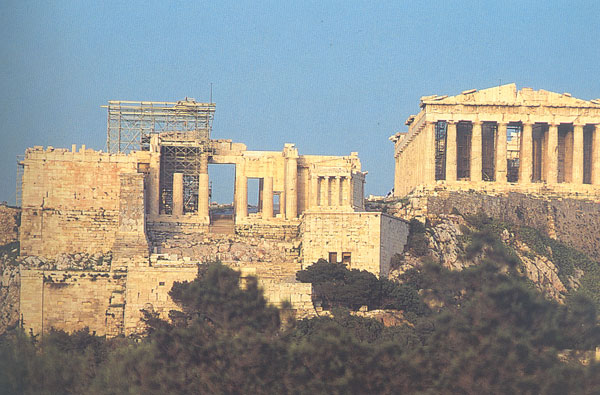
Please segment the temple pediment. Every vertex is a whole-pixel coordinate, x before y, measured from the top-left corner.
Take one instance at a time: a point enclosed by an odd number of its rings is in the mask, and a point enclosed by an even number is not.
[[[480,90],[472,89],[461,92],[461,94],[453,96],[443,96],[439,95],[425,96],[421,98],[421,107],[431,104],[434,105],[484,105],[531,106],[574,107],[589,107],[600,108],[600,99],[592,100],[585,100],[572,97],[570,93],[557,93],[544,90],[534,90],[531,88],[524,88],[517,90],[516,84],[512,83]]]

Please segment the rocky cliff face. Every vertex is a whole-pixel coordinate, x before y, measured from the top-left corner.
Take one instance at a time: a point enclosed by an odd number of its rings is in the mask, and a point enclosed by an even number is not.
[[[426,254],[416,252],[410,248],[399,258],[391,276],[396,277],[410,268],[417,267],[427,260],[432,260],[451,270],[461,270],[472,265],[479,264],[491,254],[491,247],[485,243],[481,245],[481,230],[468,221],[462,215],[442,214],[429,217],[428,225],[422,234],[428,246]],[[554,262],[560,260],[563,256],[553,256],[553,251],[548,247],[549,251],[544,255],[527,244],[532,242],[520,235],[517,227],[495,222],[493,224],[498,240],[509,253],[514,255],[518,273],[528,278],[534,286],[549,298],[559,301],[563,301],[569,292],[577,290],[585,273],[582,269],[576,267],[568,273],[560,270],[560,262]]]

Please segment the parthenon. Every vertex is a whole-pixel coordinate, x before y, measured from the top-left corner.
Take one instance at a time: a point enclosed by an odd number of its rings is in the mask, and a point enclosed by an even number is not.
[[[408,132],[399,132],[389,138],[395,143],[395,167],[394,196],[403,196],[420,186],[428,187],[440,185],[450,188],[460,188],[529,191],[543,189],[559,192],[574,192],[593,195],[600,194],[600,100],[583,100],[574,98],[568,93],[562,94],[528,88],[517,89],[516,84],[508,84],[481,90],[471,89],[452,97],[437,95],[422,97],[420,103],[421,111],[407,119]]]

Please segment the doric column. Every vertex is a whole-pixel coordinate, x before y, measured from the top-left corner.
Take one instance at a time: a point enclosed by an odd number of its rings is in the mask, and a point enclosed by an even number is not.
[[[235,216],[236,220],[246,218],[248,214],[247,207],[247,178],[245,172],[245,167],[243,162],[236,164],[235,181]]]
[[[585,125],[579,124],[574,124],[573,127],[574,134],[573,147],[573,152],[572,179],[573,184],[583,184],[583,149],[584,141],[583,126]]]
[[[341,204],[340,193],[341,195],[341,177],[337,175],[334,179],[334,184],[332,190],[332,205],[336,206],[340,206]]]
[[[598,124],[593,125],[594,129],[593,133],[592,158],[592,184],[596,185],[600,185],[600,128]]]
[[[148,178],[148,188],[147,195],[148,213],[151,215],[159,215],[160,177],[160,157],[156,154],[152,154],[149,172],[147,176]]]
[[[319,177],[320,181],[320,198],[319,202],[320,206],[329,206],[329,181],[328,177],[324,176],[325,177]]]
[[[548,140],[546,156],[548,163],[547,182],[550,184],[554,184],[558,182],[558,124],[550,123],[548,130]]]
[[[497,123],[496,149],[495,178],[495,182],[503,183],[507,183],[507,123],[503,122]]]
[[[452,120],[447,122],[446,154],[446,181],[457,181],[457,157],[456,134],[456,122]]]
[[[423,180],[425,184],[435,184],[435,130],[436,122],[428,121],[426,123],[424,132],[426,133],[426,155],[424,167],[425,174],[424,175],[424,180]]]
[[[288,157],[285,161],[286,165],[285,186],[285,202],[286,206],[285,217],[287,219],[292,219],[297,217],[297,181],[298,183],[297,174],[297,158],[293,157]]]
[[[340,183],[341,195],[341,205],[344,206],[348,206],[350,205],[349,190],[350,183],[349,181],[349,177],[341,177]]]
[[[202,155],[200,163],[200,171],[198,175],[198,216],[207,223],[211,222],[210,221],[209,216],[209,186],[208,163],[208,158],[206,155]]]
[[[470,159],[471,165],[470,180],[476,182],[482,180],[482,122],[478,121],[474,121],[472,124],[471,153],[471,157]]]
[[[183,173],[173,173],[173,180],[172,203],[172,215],[179,216],[183,215]]]
[[[528,122],[529,123],[523,123],[523,128],[521,136],[520,158],[519,177],[519,183],[531,183],[532,177],[533,158],[532,157],[533,153],[532,144],[532,128],[533,124]]]
[[[316,175],[310,175],[309,200],[310,203],[309,206],[311,208],[316,208],[319,204],[319,179]]]
[[[273,177],[265,177],[263,180],[263,189],[262,212],[262,218],[268,219],[273,217]]]

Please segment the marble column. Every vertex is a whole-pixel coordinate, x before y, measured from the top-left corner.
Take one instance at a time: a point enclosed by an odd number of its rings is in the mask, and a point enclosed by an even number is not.
[[[521,143],[519,161],[520,164],[519,169],[519,183],[531,183],[532,179],[533,161],[533,152],[532,129],[533,123],[523,123],[523,129],[521,135]]]
[[[424,179],[425,183],[430,184],[435,184],[435,132],[436,122],[427,121],[424,132],[426,133],[427,148],[425,153],[426,155],[424,169]]]
[[[448,121],[447,124],[446,152],[446,173],[445,177],[447,181],[457,181],[457,161],[456,128],[456,122],[452,121]]]
[[[297,217],[297,185],[298,181],[297,176],[297,159],[294,157],[289,157],[284,161],[286,162],[285,189],[285,204],[286,208],[285,213],[285,219],[292,219]]]
[[[593,133],[592,160],[592,185],[600,185],[600,128],[598,124],[593,125],[594,129]]]
[[[470,180],[475,182],[482,181],[482,122],[476,121],[472,123],[471,153],[470,161],[471,163]]]
[[[311,175],[310,177],[310,181],[309,194],[310,192],[309,201],[309,206],[312,210],[312,208],[316,208],[319,204],[319,179],[317,176]]]
[[[574,135],[573,146],[572,182],[575,184],[583,184],[583,156],[584,136],[583,129],[584,125],[580,124],[574,124],[573,128]]]
[[[237,220],[246,218],[248,214],[247,205],[247,178],[245,172],[245,167],[243,162],[236,164],[235,183],[235,218],[237,222]]]
[[[548,140],[546,156],[548,163],[547,179],[547,183],[554,184],[558,182],[558,124],[550,123],[548,129]]]
[[[204,222],[208,223],[210,222],[209,215],[209,197],[210,189],[209,185],[208,162],[208,158],[205,154],[201,158],[200,167],[200,171],[198,175],[198,215]]]
[[[496,148],[495,178],[495,181],[501,183],[507,183],[507,123],[503,122],[499,122],[497,125]]]
[[[342,206],[348,206],[350,205],[349,196],[349,185],[350,185],[349,181],[349,177],[341,177],[340,183],[341,203]]]
[[[324,207],[325,206],[329,206],[329,181],[328,177],[324,176],[325,177],[320,177],[320,194],[319,205]]]
[[[341,182],[341,177],[339,176],[335,176],[333,180],[332,191],[332,195],[331,202],[332,206],[340,206],[341,204],[340,200]]]
[[[262,212],[262,218],[267,219],[273,217],[273,177],[265,177],[263,180],[263,189]]]
[[[179,216],[183,215],[183,173],[173,173],[173,180],[172,203],[172,215]]]

